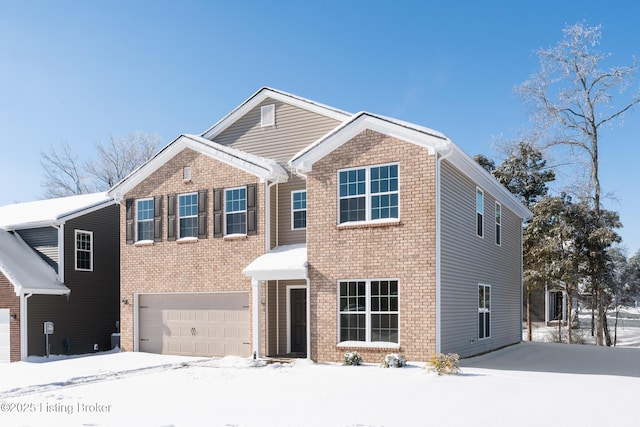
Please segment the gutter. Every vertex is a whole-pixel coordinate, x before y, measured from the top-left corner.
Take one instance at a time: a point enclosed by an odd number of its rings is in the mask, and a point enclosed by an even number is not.
[[[436,260],[436,278],[435,282],[436,288],[436,346],[435,350],[436,354],[441,353],[441,233],[441,162],[453,154],[453,143],[449,140],[447,140],[448,144],[447,150],[438,157],[436,161],[436,252],[435,256]]]

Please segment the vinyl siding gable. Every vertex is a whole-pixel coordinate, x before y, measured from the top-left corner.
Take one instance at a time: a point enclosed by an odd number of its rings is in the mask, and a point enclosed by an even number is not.
[[[40,227],[38,228],[19,230],[17,232],[24,241],[30,246],[57,272],[59,259],[58,236],[58,229],[51,227]]]
[[[284,164],[295,154],[321,137],[337,126],[340,122],[322,115],[279,101],[267,98],[214,138],[214,142],[266,158],[275,160]],[[261,127],[261,106],[275,104],[275,125]]]

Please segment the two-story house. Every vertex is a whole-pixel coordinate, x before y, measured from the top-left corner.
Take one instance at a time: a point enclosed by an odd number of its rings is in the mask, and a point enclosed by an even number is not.
[[[0,206],[0,361],[17,361],[33,355],[40,356],[47,354],[44,322],[53,322],[53,330],[48,339],[50,354],[82,354],[111,349],[111,334],[117,332],[119,325],[119,208],[105,192]]]
[[[239,355],[244,356],[304,355],[316,361],[340,361],[345,351],[356,349],[368,361],[378,361],[384,352],[401,352],[411,360],[425,360],[434,352],[456,352],[466,357],[520,341],[522,312],[522,220],[531,214],[501,185],[443,134],[423,127],[368,113],[352,114],[267,87],[260,90],[201,135],[181,135],[108,192],[121,204],[121,343],[124,350],[207,356]]]

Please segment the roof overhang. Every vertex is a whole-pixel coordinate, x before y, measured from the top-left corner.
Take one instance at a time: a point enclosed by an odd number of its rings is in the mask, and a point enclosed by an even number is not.
[[[29,294],[54,295],[66,295],[70,293],[70,289],[60,282],[54,269],[50,266],[16,234],[0,230],[0,271],[14,287],[14,291],[17,296]]]
[[[176,155],[185,149],[190,149],[251,174],[259,178],[263,181],[284,182],[288,181],[288,172],[275,161],[257,156],[210,141],[200,136],[192,135],[182,135],[166,146],[153,157],[109,190],[109,194],[117,201],[121,201],[127,193]]]
[[[349,118],[351,114],[335,108],[268,87],[263,87],[210,128],[203,132],[201,136],[212,141],[218,135],[234,123],[241,117],[267,99],[283,102],[336,120],[343,121]]]
[[[292,245],[285,245],[277,247],[252,261],[243,271],[243,274],[256,280],[286,280],[307,279],[307,257],[306,244],[294,244]]]

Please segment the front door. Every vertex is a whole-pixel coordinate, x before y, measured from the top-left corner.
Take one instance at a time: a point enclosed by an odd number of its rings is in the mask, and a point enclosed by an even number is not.
[[[290,328],[291,346],[291,353],[301,353],[306,354],[306,289],[290,289],[290,303],[291,323]]]

